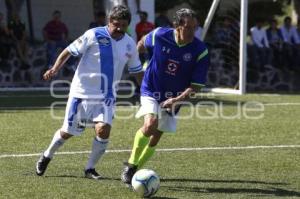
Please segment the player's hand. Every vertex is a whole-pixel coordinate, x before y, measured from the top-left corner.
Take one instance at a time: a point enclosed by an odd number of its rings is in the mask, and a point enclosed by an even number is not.
[[[170,98],[164,101],[160,104],[162,108],[164,108],[168,110],[168,109],[172,109],[172,108],[175,104],[177,102],[176,98]]]
[[[45,80],[49,80],[53,78],[57,73],[57,71],[53,69],[50,69],[48,70],[44,73],[43,78]]]

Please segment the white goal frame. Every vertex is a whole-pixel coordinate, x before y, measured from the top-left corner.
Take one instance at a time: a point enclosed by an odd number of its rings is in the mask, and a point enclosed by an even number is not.
[[[240,32],[239,53],[239,85],[238,89],[224,88],[204,88],[203,90],[205,91],[218,93],[231,94],[237,94],[241,95],[246,93],[246,82],[247,60],[247,31],[248,23],[247,25],[248,17],[248,0],[239,0],[241,1],[240,16]],[[221,0],[214,0],[208,14],[203,27],[202,40],[204,40],[206,36],[206,34],[210,26],[212,20],[219,5]]]

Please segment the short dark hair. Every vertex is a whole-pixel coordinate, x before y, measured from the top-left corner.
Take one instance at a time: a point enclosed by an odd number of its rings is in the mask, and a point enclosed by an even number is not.
[[[109,20],[127,20],[128,22],[129,25],[131,21],[131,14],[129,10],[126,6],[122,5],[118,5],[113,7],[109,14]]]
[[[196,13],[192,10],[187,8],[184,8],[177,10],[173,18],[174,21],[173,22],[175,26],[175,27],[183,24],[184,21],[182,20],[186,17],[191,17],[197,19]]]
[[[59,10],[55,10],[52,14],[53,16],[57,14],[61,15],[61,12]]]
[[[284,18],[284,22],[291,21],[292,20],[291,17],[288,16]]]
[[[139,11],[139,15],[143,15],[147,18],[148,17],[148,13],[144,11]]]

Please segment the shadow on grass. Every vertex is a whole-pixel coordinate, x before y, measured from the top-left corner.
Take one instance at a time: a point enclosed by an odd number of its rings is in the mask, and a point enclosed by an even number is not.
[[[87,178],[83,175],[65,175],[67,174],[59,175],[48,175],[46,173],[44,177],[47,178],[72,178],[83,179],[92,180],[94,179],[89,179]],[[99,180],[99,181],[103,180],[118,181],[122,181],[118,178],[113,178],[102,176]]]
[[[167,178],[165,179],[161,179],[161,182],[174,182],[178,181],[179,182],[190,182],[207,183],[239,183],[256,184],[275,185],[288,185],[287,183],[271,182],[260,181],[250,180],[220,180],[202,179],[189,179],[171,178]]]
[[[174,187],[168,187],[167,186],[168,190],[174,191],[185,192],[204,193],[210,193],[229,194],[255,194],[255,196],[259,196],[288,197],[300,197],[300,192],[292,191],[284,189],[278,188],[274,188],[274,187],[266,189],[252,188],[210,188],[190,187],[180,186],[176,186]]]
[[[222,187],[216,188],[211,188],[192,186],[194,185],[188,186],[161,186],[173,191],[185,192],[204,193],[208,193],[231,194],[255,194],[255,196],[263,196],[286,197],[300,197],[300,192],[292,191],[280,188],[273,187],[273,186],[279,186],[288,185],[287,183],[271,182],[262,181],[248,180],[225,180],[191,179],[187,179],[172,178],[168,179],[161,179],[161,182],[185,182],[208,183],[225,183],[229,184],[233,183],[250,184],[259,184],[263,185],[272,186],[272,187],[264,188],[223,188]]]

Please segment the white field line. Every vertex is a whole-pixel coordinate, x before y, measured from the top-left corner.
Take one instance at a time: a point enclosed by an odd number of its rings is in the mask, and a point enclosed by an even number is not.
[[[300,104],[300,103],[264,103],[265,106],[294,106],[292,105],[299,106]]]
[[[158,152],[175,152],[194,151],[210,151],[235,150],[239,150],[260,149],[274,149],[295,148],[300,148],[300,145],[271,145],[269,146],[239,146],[219,147],[210,147],[190,148],[177,148],[161,149],[157,149]],[[0,159],[5,158],[26,157],[30,157],[39,156],[42,154],[40,153],[34,153],[30,154],[4,154],[0,155]],[[70,152],[72,151],[68,151],[64,152],[57,152],[56,155],[64,155],[83,154],[88,154],[92,151],[78,151]],[[106,153],[120,153],[129,152],[132,150],[126,149],[121,149],[119,150],[107,150]]]

